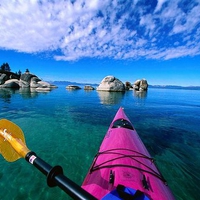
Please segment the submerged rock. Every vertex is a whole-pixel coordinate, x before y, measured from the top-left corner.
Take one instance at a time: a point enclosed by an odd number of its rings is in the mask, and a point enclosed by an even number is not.
[[[108,91],[121,92],[125,91],[125,85],[118,79],[113,76],[106,76],[101,82],[99,86],[97,87],[97,91]]]

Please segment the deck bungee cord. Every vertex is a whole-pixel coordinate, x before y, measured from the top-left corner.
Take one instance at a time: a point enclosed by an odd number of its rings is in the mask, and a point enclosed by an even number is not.
[[[90,170],[90,174],[91,173],[94,171],[99,170],[103,168],[122,167],[133,168],[137,170],[152,174],[154,176],[161,180],[167,185],[167,182],[161,173],[158,173],[154,170],[140,161],[134,158],[141,158],[149,160],[153,163],[155,163],[155,160],[151,157],[149,157],[139,152],[128,149],[122,148],[118,148],[120,149],[112,149],[100,152],[97,153],[94,159],[94,162]],[[147,170],[131,165],[114,164],[108,164],[111,162],[116,160],[125,159],[123,158],[127,158],[131,159],[144,166]],[[107,160],[95,166],[97,158],[102,155],[104,154],[110,154],[117,155],[119,156],[112,159]],[[116,152],[119,150],[121,151],[123,150],[138,154],[139,155],[128,154]]]

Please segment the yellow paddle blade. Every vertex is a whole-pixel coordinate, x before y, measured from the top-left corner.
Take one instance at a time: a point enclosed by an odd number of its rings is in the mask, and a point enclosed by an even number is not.
[[[25,140],[24,135],[21,129],[15,124],[8,120],[4,119],[0,120],[0,152],[5,159],[10,162],[16,161],[18,159],[22,157],[22,155],[13,147],[18,146],[18,142],[19,143],[23,143],[25,146]],[[12,139],[5,138],[4,134],[6,134]],[[19,144],[20,145],[22,144]]]

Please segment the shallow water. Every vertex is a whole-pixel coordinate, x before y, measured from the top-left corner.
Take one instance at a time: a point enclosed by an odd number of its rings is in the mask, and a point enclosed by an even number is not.
[[[64,86],[60,86],[49,93],[38,93],[33,91],[0,89],[0,119],[5,118],[12,121],[21,127],[25,135],[27,146],[48,163],[53,166],[60,165],[63,167],[65,175],[80,185],[84,178],[107,130],[120,105],[124,108],[127,115],[134,125],[137,131],[150,153],[155,159],[160,170],[167,181],[177,200],[193,200],[200,199],[199,189],[200,157],[200,129],[199,125],[200,117],[200,90],[157,89],[149,88],[148,93],[137,93],[133,91],[128,91],[124,93],[115,93],[79,90],[73,91],[66,90]],[[22,159],[12,163],[6,162],[0,155],[0,165],[1,169],[0,174],[0,199],[12,200],[61,199],[70,199],[59,187],[49,188],[46,184],[46,177],[31,165]]]

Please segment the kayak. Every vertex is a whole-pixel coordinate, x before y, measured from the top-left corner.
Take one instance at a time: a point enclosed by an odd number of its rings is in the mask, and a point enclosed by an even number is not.
[[[109,199],[118,200],[122,199],[127,200],[171,200],[175,199],[166,181],[156,166],[153,159],[150,155],[130,121],[121,107],[120,107],[115,116],[106,134],[89,170],[81,187],[98,199],[106,200]]]

